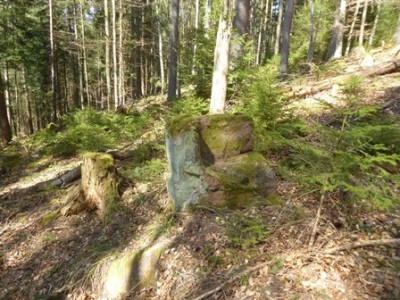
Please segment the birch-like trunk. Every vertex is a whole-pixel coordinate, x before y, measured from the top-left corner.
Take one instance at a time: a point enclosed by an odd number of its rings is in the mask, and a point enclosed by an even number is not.
[[[222,16],[220,18],[215,49],[214,56],[214,66],[212,82],[212,86],[210,108],[210,114],[220,114],[224,113],[227,85],[227,78],[229,67],[229,51],[231,30],[231,26],[227,24],[227,23]]]
[[[124,73],[123,68],[124,70],[123,49],[123,8],[122,4],[123,0],[119,0],[119,18],[118,22],[119,40],[118,58],[119,66],[118,64],[119,70],[119,87],[118,85],[119,91],[119,103],[123,105],[125,104],[124,89]]]
[[[3,81],[1,73],[0,72],[0,144],[1,146],[5,146],[11,141],[12,137],[11,127],[10,124],[9,119],[7,115],[7,111],[5,95],[4,90],[5,92],[5,84],[4,86]]]

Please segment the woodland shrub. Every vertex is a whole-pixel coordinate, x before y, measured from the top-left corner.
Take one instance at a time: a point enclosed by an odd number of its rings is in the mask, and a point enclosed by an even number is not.
[[[133,140],[139,135],[145,126],[149,126],[151,118],[148,114],[144,113],[140,115],[131,116],[108,112],[97,111],[90,109],[85,109],[74,112],[63,117],[60,121],[59,125],[49,126],[48,128],[33,135],[28,142],[33,149],[36,149],[45,154],[59,156],[69,156],[74,155],[80,152],[92,151],[94,152],[98,151],[102,152],[113,148],[119,143],[125,140]]]

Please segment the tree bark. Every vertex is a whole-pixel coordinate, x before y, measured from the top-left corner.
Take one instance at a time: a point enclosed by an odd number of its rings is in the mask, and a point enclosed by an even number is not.
[[[314,23],[315,5],[315,0],[311,0],[310,7],[310,24],[309,41],[309,45],[307,57],[307,63],[309,63],[313,60],[314,52]]]
[[[159,4],[160,6],[159,0],[155,0],[156,11],[157,17],[158,45],[159,55],[160,75],[161,87],[161,94],[164,94],[165,82],[164,59],[163,56],[163,44],[161,27],[161,23],[160,18],[161,18],[160,13],[160,9]]]
[[[359,46],[362,47],[364,42],[364,37],[365,25],[367,13],[368,7],[368,0],[364,0],[364,4],[361,21],[360,27],[359,42]]]
[[[283,6],[284,0],[278,0],[279,2],[278,14],[278,18],[276,30],[275,41],[274,54],[277,55],[279,54],[279,48],[281,40],[281,32],[282,24],[283,10]]]
[[[106,92],[107,110],[110,110],[110,103],[111,87],[110,66],[110,43],[109,22],[109,15],[108,0],[104,0],[104,17],[105,21],[104,22],[106,44],[105,47],[105,60],[106,82]]]
[[[113,70],[113,80],[114,100],[114,110],[116,110],[119,104],[118,91],[118,85],[117,68],[118,70],[117,61],[117,55],[116,42],[117,44],[116,37],[116,8],[115,1],[117,0],[111,0],[112,18],[112,50]]]
[[[7,109],[6,105],[5,92],[4,93],[5,87],[3,81],[2,75],[0,73],[0,144],[1,146],[5,146],[11,141],[12,137],[11,127],[9,121],[7,114]]]
[[[56,64],[55,43],[53,19],[53,1],[49,0],[49,15],[50,23],[49,21],[50,43],[50,59],[51,79],[52,101],[52,120],[53,122],[57,122],[57,93]]]
[[[294,0],[286,0],[285,16],[284,18],[282,34],[281,60],[280,65],[280,74],[285,76],[288,72],[289,51],[290,47],[290,35],[292,26],[292,22],[294,10]]]
[[[83,0],[81,0],[80,5],[81,28],[82,48],[82,56],[83,72],[85,85],[85,89],[87,105],[88,107],[90,103],[89,82],[88,77],[87,63],[86,46],[85,35],[84,16],[83,12],[84,8],[83,4]]]
[[[171,7],[171,23],[170,46],[170,61],[169,72],[168,93],[167,100],[170,102],[177,98],[177,81],[178,61],[177,63],[178,58],[177,54],[179,42],[179,0],[172,0]]]
[[[229,67],[229,49],[230,43],[231,27],[221,16],[220,18],[215,49],[214,56],[214,67],[212,83],[212,87],[210,107],[210,114],[220,114],[224,113],[226,95],[227,85],[227,78]]]
[[[332,36],[328,50],[327,56],[326,59],[328,60],[332,58],[341,58],[342,56],[343,40],[343,34],[344,26],[346,11],[346,0],[340,0],[340,2],[339,6],[336,11],[334,23]]]
[[[118,59],[119,65],[119,104],[121,105],[125,105],[124,88],[124,70],[123,49],[123,6],[122,4],[123,0],[119,0],[119,20],[118,24],[119,28],[119,47],[118,51],[119,55]]]
[[[234,33],[235,37],[233,38],[230,53],[231,51],[232,58],[235,62],[242,54],[242,40],[246,38],[249,33],[250,6],[250,0],[235,0],[235,15],[233,21],[233,28],[235,29]]]

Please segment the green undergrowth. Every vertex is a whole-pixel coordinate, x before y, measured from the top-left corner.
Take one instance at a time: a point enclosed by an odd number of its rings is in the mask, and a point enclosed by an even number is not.
[[[115,146],[125,141],[132,141],[139,137],[146,127],[150,127],[153,122],[151,115],[146,112],[140,114],[130,115],[121,114],[110,112],[98,111],[90,109],[86,109],[66,115],[62,118],[58,124],[52,124],[45,129],[33,135],[28,141],[28,146],[33,150],[46,155],[61,156],[71,156],[81,152],[91,151],[94,152],[101,152],[115,148]]]
[[[363,203],[367,205],[381,209],[399,208],[400,200],[398,188],[400,184],[400,135],[399,118],[385,115],[379,106],[366,105],[362,101],[365,95],[362,78],[352,77],[341,86],[340,101],[346,105],[342,107],[329,107],[333,120],[328,126],[316,122],[308,122],[295,118],[287,108],[285,99],[278,89],[273,87],[276,80],[272,72],[262,69],[253,78],[252,82],[243,92],[243,107],[241,111],[253,118],[255,122],[255,130],[258,142],[257,149],[268,155],[274,155],[280,158],[277,172],[283,179],[294,182],[309,191],[314,189],[318,194],[329,193],[341,193],[345,201]]]

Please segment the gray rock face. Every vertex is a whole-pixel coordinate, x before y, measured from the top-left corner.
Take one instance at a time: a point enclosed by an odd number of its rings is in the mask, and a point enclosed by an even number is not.
[[[169,196],[175,209],[179,211],[200,203],[207,205],[222,207],[236,208],[245,206],[255,199],[261,197],[266,197],[275,191],[275,185],[274,176],[266,160],[261,154],[253,152],[254,146],[253,124],[250,118],[240,115],[214,115],[210,116],[190,117],[185,116],[172,119],[166,125],[166,144],[170,173],[170,177],[167,182]]]

